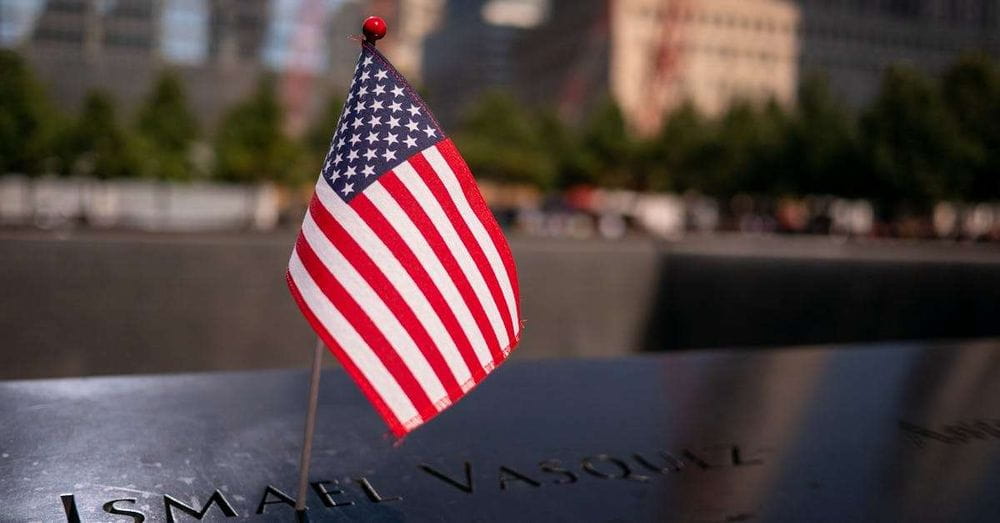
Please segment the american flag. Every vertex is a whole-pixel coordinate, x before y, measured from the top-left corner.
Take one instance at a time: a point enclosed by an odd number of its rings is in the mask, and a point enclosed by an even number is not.
[[[309,323],[357,383],[396,435],[403,436],[454,403],[504,360],[517,343],[520,335],[519,294],[515,265],[505,238],[483,199],[464,160],[416,92],[371,44],[364,43],[340,119],[288,266],[287,281],[292,294]]]

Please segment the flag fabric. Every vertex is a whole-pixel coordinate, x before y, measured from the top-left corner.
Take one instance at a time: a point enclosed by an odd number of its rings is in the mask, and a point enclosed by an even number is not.
[[[287,280],[292,295],[311,326],[367,396],[396,436],[405,435],[461,398],[507,357],[520,337],[519,291],[515,265],[505,238],[487,206],[466,163],[416,92],[373,45],[365,42],[359,57],[349,92],[288,267]]]

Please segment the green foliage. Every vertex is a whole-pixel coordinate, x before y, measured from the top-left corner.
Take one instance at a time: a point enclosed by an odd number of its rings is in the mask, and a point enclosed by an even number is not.
[[[313,176],[321,171],[323,162],[331,146],[331,141],[336,131],[343,108],[343,96],[333,95],[329,100],[326,106],[305,135],[302,151],[305,155],[301,163],[301,176],[296,176],[306,182],[309,176]]]
[[[556,160],[544,144],[543,128],[537,120],[512,98],[502,93],[491,93],[484,96],[481,101],[474,109],[462,129],[454,138],[473,172],[482,177],[514,182],[528,183],[548,188],[554,184],[556,175]]]
[[[665,119],[663,127],[658,135],[640,145],[641,163],[647,174],[647,188],[655,190],[674,190],[696,186],[698,182],[697,175],[704,152],[711,137],[711,131],[708,124],[689,100],[680,106]]]
[[[221,180],[235,182],[253,182],[265,180],[284,182],[291,182],[303,175],[303,152],[301,146],[289,138],[282,130],[283,115],[276,96],[273,79],[264,77],[251,99],[237,105],[226,114],[217,132],[215,145],[216,155],[216,177]]]
[[[159,179],[178,180],[190,179],[195,169],[191,161],[191,147],[199,132],[197,121],[188,108],[186,97],[182,83],[175,73],[166,70],[160,77],[147,98],[138,110],[135,127],[144,152],[143,157],[147,159],[146,172]]]
[[[99,178],[137,177],[141,174],[141,163],[136,142],[116,121],[114,100],[107,93],[97,90],[88,93],[77,121],[65,134],[62,141],[62,155],[65,161],[64,172],[93,176]]]
[[[307,133],[305,139],[306,141],[305,145],[309,149],[310,155],[316,157],[316,163],[319,164],[330,148],[330,142],[336,131],[343,108],[343,96],[336,96],[331,97],[326,106]]]
[[[769,103],[764,109],[759,109],[750,102],[735,102],[714,126],[714,132],[699,156],[702,173],[690,187],[705,193],[722,196],[729,196],[741,191],[760,192],[784,192],[788,190],[786,181],[776,169],[785,167],[781,157],[787,123],[785,113],[775,103]]]
[[[960,198],[969,182],[969,162],[974,154],[971,144],[961,136],[957,122],[945,103],[937,86],[928,78],[911,69],[896,67],[887,71],[880,94],[861,120],[865,159],[873,176],[874,194],[881,199],[891,203],[906,201],[923,207],[938,199]]]
[[[50,105],[42,89],[21,57],[12,51],[0,50],[0,173],[15,172],[32,175],[42,172],[45,167],[45,161],[54,154],[55,140],[62,122]]]
[[[970,149],[968,167],[971,172],[971,179],[963,189],[968,200],[1000,199],[1000,66],[985,55],[971,55],[962,58],[943,75],[942,90],[945,103],[954,117],[961,134]]]
[[[746,101],[737,101],[717,120],[707,120],[689,103],[684,104],[667,119],[660,135],[651,139],[655,151],[651,156],[664,165],[664,171],[656,173],[654,187],[669,187],[680,191],[693,190],[712,195],[727,196],[743,191],[787,193],[793,190],[790,186],[794,177],[785,161],[791,117],[775,102],[770,102],[761,109]]]
[[[636,145],[627,132],[624,116],[619,108],[614,102],[607,100],[598,106],[588,119],[582,131],[579,152],[581,156],[580,162],[585,180],[602,186],[635,188],[640,185],[641,173],[632,167],[637,155]]]
[[[506,94],[495,92],[483,96],[453,136],[477,176],[551,189],[587,184],[643,190],[697,191],[722,198],[741,192],[776,195],[828,194],[870,198],[889,206],[903,203],[925,208],[939,199],[982,201],[1000,197],[1000,66],[983,54],[963,57],[936,79],[907,68],[890,68],[874,101],[857,115],[838,102],[821,76],[803,79],[795,107],[737,101],[718,117],[702,116],[692,103],[683,104],[667,116],[660,132],[650,137],[631,136],[621,110],[610,100],[599,105],[579,127],[566,126],[551,109],[528,109]],[[197,170],[191,163],[199,131],[179,78],[165,71],[135,114],[133,132],[127,132],[117,123],[113,101],[104,93],[90,92],[77,119],[65,119],[54,110],[21,57],[10,51],[0,51],[0,173],[19,172],[34,175],[48,170],[106,178],[144,176],[173,180],[189,179]],[[303,140],[295,141],[283,133],[283,116],[272,79],[264,78],[253,95],[227,112],[214,133],[215,175],[220,180],[239,182],[273,181],[287,183],[314,180],[341,112],[342,97],[334,97]]]
[[[587,171],[586,160],[579,152],[580,146],[579,137],[566,126],[553,111],[549,110],[538,111],[534,116],[540,137],[540,148],[551,157],[555,171],[555,177],[552,181],[553,186],[562,188],[585,182],[587,178]]]
[[[836,194],[849,197],[860,196],[865,193],[867,179],[860,170],[856,127],[849,111],[835,100],[824,78],[820,76],[809,76],[800,85],[796,112],[789,125],[786,164],[793,168],[786,173],[791,177],[787,181],[790,192],[794,194]]]

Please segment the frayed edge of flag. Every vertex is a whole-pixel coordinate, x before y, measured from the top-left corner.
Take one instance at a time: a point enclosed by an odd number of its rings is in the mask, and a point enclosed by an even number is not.
[[[406,438],[410,434],[442,413],[449,409],[458,402],[456,400],[424,420],[418,416],[413,418],[401,424],[401,428],[405,429],[405,432],[399,433],[392,427],[385,433],[390,433],[395,437],[394,448],[398,448]],[[524,320],[518,321],[522,325],[522,329],[518,331],[513,340],[501,351],[506,356],[498,362],[491,362],[489,369],[485,375],[478,381],[473,380],[472,386],[463,394],[462,399],[484,381],[496,370],[509,359],[509,356],[515,349],[520,342],[523,331],[523,326]],[[417,425],[412,425],[415,421]]]

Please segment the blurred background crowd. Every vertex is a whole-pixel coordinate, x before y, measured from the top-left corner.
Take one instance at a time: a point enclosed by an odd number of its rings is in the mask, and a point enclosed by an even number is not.
[[[356,56],[359,21],[370,12],[387,18],[390,33],[378,46],[423,93],[481,181],[492,207],[506,226],[531,235],[617,238],[638,233],[673,238],[688,232],[798,233],[1000,241],[1000,3],[995,0],[467,0],[1,0],[0,11],[0,223],[8,227],[140,229],[181,231],[295,228],[327,149]]]

